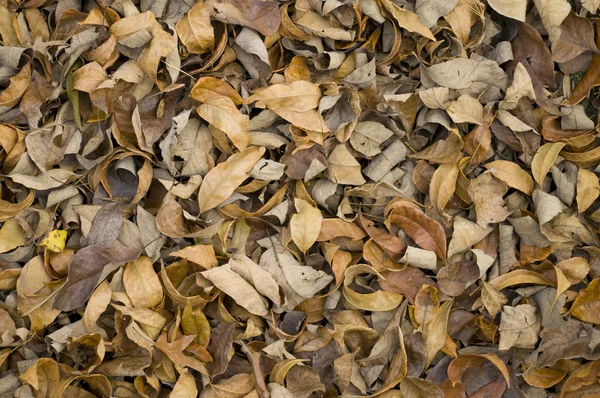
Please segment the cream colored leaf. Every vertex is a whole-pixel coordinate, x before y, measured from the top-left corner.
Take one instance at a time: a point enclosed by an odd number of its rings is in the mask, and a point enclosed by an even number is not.
[[[428,108],[433,109],[447,109],[452,99],[451,93],[449,88],[445,87],[435,87],[419,91],[418,93],[421,100]]]
[[[230,264],[226,264],[221,266],[210,269],[201,273],[205,278],[209,280],[220,290],[235,300],[236,303],[247,310],[251,313],[260,316],[266,316],[268,311],[264,300],[254,287],[239,275],[232,270]]]
[[[201,184],[198,196],[199,210],[201,214],[206,211],[216,207],[230,197],[234,191],[248,176],[249,172],[263,155],[265,151],[265,147],[251,147],[229,157],[225,162],[219,164],[214,168],[208,172]]]
[[[431,270],[434,271],[437,269],[437,257],[435,252],[428,250],[426,250],[411,246],[408,246],[404,255],[400,261],[407,264],[418,268]]]
[[[355,185],[361,185],[366,182],[361,172],[361,166],[348,150],[344,144],[338,144],[328,157],[329,167],[326,171],[325,175],[332,181],[338,184]]]
[[[392,131],[388,129],[380,123],[369,121],[365,121],[357,123],[357,124],[350,138],[350,143],[355,150],[369,157],[382,153],[380,147],[383,143],[394,135]]]
[[[498,13],[507,17],[523,22],[525,22],[526,11],[527,7],[527,0],[488,0],[488,4]]]
[[[494,228],[490,226],[483,228],[470,220],[460,217],[456,217],[454,221],[454,232],[450,241],[448,249],[448,256],[449,258],[470,248],[475,244],[479,242],[487,236]]]
[[[452,101],[449,105],[447,111],[449,115],[455,123],[471,123],[479,125],[483,125],[483,108],[480,102],[476,99],[466,94],[462,94],[456,101]]]
[[[281,306],[281,299],[279,291],[279,286],[271,274],[262,268],[244,254],[236,254],[230,259],[228,264],[230,265],[232,270],[238,274],[248,282],[254,286],[259,293],[268,298],[277,306]]]
[[[45,173],[34,176],[15,174],[9,176],[13,181],[23,185],[28,188],[39,190],[44,190],[61,187],[66,184],[69,179],[75,175],[71,171],[64,169],[51,169]]]
[[[434,27],[438,19],[452,11],[458,3],[458,0],[417,0],[415,4],[415,12],[424,25],[430,28]]]
[[[567,0],[534,0],[535,6],[539,14],[543,24],[549,34],[550,41],[553,42],[560,37],[560,29],[559,27],[569,14],[571,7]]]
[[[294,242],[303,253],[306,253],[316,241],[319,235],[323,218],[321,212],[318,208],[312,206],[307,201],[297,198],[295,200],[295,206],[298,213],[292,215],[290,223],[291,235]]]
[[[581,5],[586,9],[592,14],[595,14],[598,9],[600,6],[600,0],[582,0]]]
[[[500,107],[502,109],[513,109],[517,107],[519,100],[523,97],[527,97],[534,100],[536,97],[531,78],[522,63],[518,63],[514,71],[513,81],[510,87],[507,89],[505,99],[501,102]]]

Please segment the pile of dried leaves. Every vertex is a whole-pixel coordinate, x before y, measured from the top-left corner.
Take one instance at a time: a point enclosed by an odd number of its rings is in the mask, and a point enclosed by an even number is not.
[[[254,0],[0,0],[0,367],[0,397],[311,397],[315,396],[448,397],[591,397],[600,395],[600,206],[598,117],[600,76],[600,25],[594,19],[600,0],[294,0],[286,2]]]

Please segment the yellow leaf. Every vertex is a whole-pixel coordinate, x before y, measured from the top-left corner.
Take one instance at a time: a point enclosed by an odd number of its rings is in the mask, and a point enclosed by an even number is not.
[[[64,250],[66,244],[67,232],[66,230],[53,230],[41,241],[40,246],[45,248],[51,251],[56,253],[61,252]]]
[[[549,368],[540,368],[538,369],[528,370],[523,377],[524,379],[529,385],[540,388],[549,388],[559,383],[566,376],[568,372],[565,370]]]
[[[522,269],[520,270],[516,270],[500,276],[490,281],[490,284],[500,291],[507,287],[519,284],[536,284],[550,286],[555,286],[554,282],[543,276],[533,271]]]

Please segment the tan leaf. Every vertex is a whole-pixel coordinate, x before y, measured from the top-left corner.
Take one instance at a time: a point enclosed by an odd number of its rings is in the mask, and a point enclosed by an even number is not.
[[[459,169],[457,164],[443,164],[435,171],[431,180],[429,192],[432,205],[436,212],[448,219],[448,216],[444,210],[445,207],[454,193],[456,188],[456,183],[458,175]]]
[[[214,31],[211,22],[210,8],[203,2],[198,2],[180,19],[177,21],[176,30],[179,37],[186,47],[187,51],[193,54],[201,54],[210,51],[214,48]]]
[[[25,245],[27,241],[25,236],[25,232],[19,223],[16,218],[11,218],[4,222],[4,223],[0,229],[0,253],[4,253],[11,250],[15,249],[17,247]]]
[[[527,0],[489,0],[488,3],[495,11],[502,15],[524,22],[525,20],[527,5]]]
[[[477,215],[477,224],[485,228],[491,223],[498,223],[503,221],[512,213],[505,205],[503,197],[507,192],[508,188],[507,184],[500,180],[495,178],[491,173],[484,173],[470,182],[468,191],[469,195],[474,202]]]
[[[302,199],[296,198],[295,203],[296,209],[299,213],[292,215],[290,222],[291,235],[294,242],[303,253],[306,253],[319,237],[322,222],[323,218],[319,209],[311,205],[306,201]]]
[[[422,36],[431,40],[435,40],[434,36],[427,26],[424,25],[416,14],[410,11],[405,10],[391,0],[384,0],[380,2],[386,10],[390,13],[397,22],[400,27],[412,32],[420,34]]]
[[[235,300],[237,304],[249,311],[250,313],[261,316],[266,316],[268,312],[265,301],[253,286],[243,278],[232,270],[230,264],[226,264],[221,266],[210,269],[201,273],[204,277],[212,282],[220,290]]]
[[[325,173],[328,178],[332,181],[339,184],[354,185],[360,185],[365,183],[366,181],[362,175],[360,163],[350,153],[344,144],[338,144],[331,153],[327,159],[329,163],[329,166]]]
[[[477,224],[467,219],[460,217],[456,217],[454,221],[454,231],[448,247],[448,257],[452,257],[455,254],[463,252],[482,240],[494,229],[490,226],[483,228]]]
[[[248,131],[248,123],[249,119],[247,115],[243,115],[236,107],[232,99],[224,96],[209,96],[197,109],[198,114],[211,125],[217,128],[225,133],[231,141],[240,151],[244,151],[251,142],[251,137]]]
[[[514,307],[506,306],[503,307],[499,329],[500,334],[499,349],[504,351],[512,347],[527,348],[533,348],[537,343],[541,325],[541,321],[536,312],[536,307],[526,304],[522,304]]]
[[[156,307],[163,301],[163,293],[162,286],[158,277],[152,266],[152,260],[145,256],[140,256],[137,260],[127,263],[123,275],[123,282],[128,295],[135,307],[152,308]]]
[[[534,184],[530,175],[522,169],[515,163],[503,160],[495,160],[497,161],[490,162],[483,165],[487,169],[497,178],[505,182],[509,186],[529,195],[533,194]]]
[[[235,254],[228,263],[233,271],[238,274],[248,282],[254,286],[256,290],[264,296],[270,299],[277,306],[281,305],[281,300],[279,290],[279,286],[270,274],[245,255],[241,254]]]
[[[448,322],[448,318],[453,304],[452,300],[443,303],[440,307],[436,314],[423,328],[423,336],[425,341],[427,357],[426,358],[426,364],[425,368],[427,368],[437,353],[445,346],[446,342]]]
[[[218,261],[215,255],[214,247],[211,245],[202,245],[201,244],[197,245],[189,246],[179,250],[170,253],[171,256],[173,256],[185,259],[199,265],[205,269],[209,269],[218,266]]]
[[[462,94],[456,101],[452,101],[447,108],[447,112],[455,123],[471,123],[479,125],[483,125],[483,108],[480,102],[476,99],[466,94]]]
[[[195,378],[191,374],[186,372],[180,375],[177,381],[173,387],[173,389],[169,395],[169,397],[174,398],[186,398],[198,396],[198,392]]]
[[[199,208],[201,213],[214,208],[230,197],[234,191],[248,176],[249,172],[263,155],[265,151],[265,147],[251,147],[229,157],[226,161],[217,165],[216,167],[209,171],[202,182],[198,195]]]
[[[192,89],[190,95],[194,99],[203,103],[211,100],[212,98],[227,97],[233,101],[235,105],[240,105],[244,102],[242,98],[234,88],[229,84],[221,79],[210,76],[202,77],[196,81],[196,83]]]
[[[487,282],[483,282],[481,294],[481,298],[483,303],[485,307],[492,317],[494,317],[502,311],[502,307],[508,302],[508,299],[493,285]]]
[[[578,212],[583,213],[593,204],[600,194],[600,183],[597,175],[593,172],[586,169],[580,168],[577,177],[577,197],[576,195]]]
[[[500,108],[503,109],[512,109],[516,108],[520,99],[525,96],[532,99],[536,98],[535,92],[531,78],[522,63],[518,63],[514,71],[512,84],[507,90],[505,98],[501,103]],[[525,7],[526,5],[526,1],[520,0],[509,0],[507,1],[522,2]]]
[[[555,162],[560,152],[567,143],[560,142],[555,143],[548,143],[539,148],[532,161],[531,167],[533,176],[536,182],[541,186],[545,177]]]

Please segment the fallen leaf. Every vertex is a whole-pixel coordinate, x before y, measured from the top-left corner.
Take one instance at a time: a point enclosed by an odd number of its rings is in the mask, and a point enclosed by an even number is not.
[[[202,182],[198,196],[198,201],[201,213],[216,207],[228,198],[239,185],[248,177],[248,173],[265,152],[264,147],[251,147],[229,157],[225,162],[218,165],[207,174]]]
[[[295,205],[298,212],[291,217],[290,223],[291,235],[294,242],[303,253],[306,253],[317,240],[319,236],[323,218],[319,209],[310,205],[307,201],[297,198],[295,200]]]

